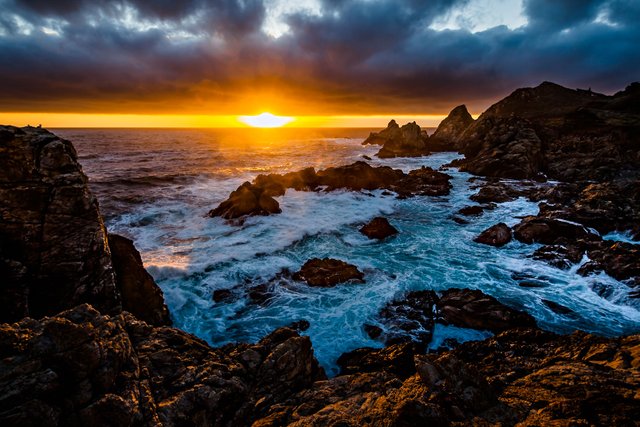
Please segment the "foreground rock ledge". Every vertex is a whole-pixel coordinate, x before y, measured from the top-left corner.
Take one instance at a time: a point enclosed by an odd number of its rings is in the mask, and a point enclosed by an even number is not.
[[[306,262],[298,272],[294,273],[293,279],[304,281],[310,286],[319,287],[331,287],[344,282],[355,282],[364,283],[364,274],[358,270],[356,266],[347,263],[343,261],[329,258],[320,259],[315,258]]]

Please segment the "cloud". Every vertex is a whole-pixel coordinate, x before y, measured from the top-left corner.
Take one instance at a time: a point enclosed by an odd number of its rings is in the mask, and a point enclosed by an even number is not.
[[[619,0],[524,0],[522,12],[528,23],[523,26],[501,25],[474,33],[465,29],[437,30],[430,26],[455,11],[466,11],[480,29],[487,14],[477,9],[477,0],[443,0],[427,2],[415,0],[315,0],[313,5],[277,13],[288,31],[275,38],[264,32],[264,25],[274,3],[266,0],[172,1],[0,0],[0,111],[171,112],[241,114],[276,105],[285,114],[341,114],[442,113],[463,101],[477,111],[517,87],[551,80],[570,86],[613,92],[636,78],[640,63],[639,28],[640,8],[636,2]]]

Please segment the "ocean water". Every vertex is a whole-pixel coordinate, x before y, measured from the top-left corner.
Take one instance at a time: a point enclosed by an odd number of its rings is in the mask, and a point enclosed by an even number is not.
[[[541,327],[564,334],[578,329],[609,336],[640,332],[640,301],[629,298],[629,287],[604,274],[584,278],[576,273],[578,266],[564,271],[528,257],[537,247],[515,241],[500,249],[472,242],[477,233],[500,221],[514,226],[522,215],[537,214],[537,204],[521,199],[502,204],[461,226],[451,218],[460,208],[474,204],[468,197],[476,192],[470,175],[449,168],[446,172],[453,176],[451,195],[440,197],[416,197],[403,200],[378,192],[298,192],[290,189],[279,200],[283,214],[248,218],[242,225],[234,225],[220,218],[207,218],[206,213],[223,201],[234,188],[261,173],[282,173],[312,166],[319,168],[348,164],[370,155],[373,165],[387,165],[407,171],[424,165],[439,168],[457,157],[455,153],[440,153],[421,158],[380,160],[372,156],[378,149],[360,145],[369,129],[275,130],[132,130],[60,129],[55,132],[73,142],[99,201],[109,230],[133,238],[144,262],[164,292],[176,326],[217,345],[240,341],[253,343],[280,326],[304,319],[311,323],[306,333],[312,340],[317,358],[330,374],[336,372],[335,360],[344,352],[363,346],[381,347],[381,343],[370,339],[361,326],[375,322],[376,313],[388,302],[410,290],[460,288],[478,289],[534,316]],[[296,271],[306,260],[316,257],[333,257],[355,264],[365,273],[366,284],[343,284],[327,290],[284,279],[275,287],[273,298],[265,305],[254,304],[246,295],[247,288],[268,282],[284,270]],[[383,242],[371,241],[357,231],[361,225],[383,214],[401,233]],[[491,333],[438,325],[432,345],[435,349],[447,338],[465,340],[486,338]],[[213,302],[212,293],[219,289],[231,289],[238,299],[224,303]],[[550,310],[541,300],[547,299],[572,309],[573,315],[559,315]],[[519,287],[519,277],[537,283],[539,287]],[[626,238],[623,233],[606,238]]]

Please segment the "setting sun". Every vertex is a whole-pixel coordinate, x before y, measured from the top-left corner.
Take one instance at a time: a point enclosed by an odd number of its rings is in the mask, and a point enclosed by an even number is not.
[[[241,122],[247,125],[252,127],[267,128],[272,128],[281,127],[293,121],[294,119],[293,117],[281,116],[277,116],[267,112],[254,116],[239,116],[238,119]]]

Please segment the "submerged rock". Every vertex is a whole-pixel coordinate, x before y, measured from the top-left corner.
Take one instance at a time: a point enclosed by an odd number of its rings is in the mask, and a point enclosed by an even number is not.
[[[485,230],[473,240],[479,243],[500,247],[503,246],[511,241],[512,237],[511,229],[504,223],[498,223]]]
[[[383,217],[376,217],[360,229],[359,231],[366,236],[371,239],[384,239],[387,237],[394,235],[398,233],[397,229],[391,225],[387,219]]]
[[[347,263],[343,261],[329,258],[320,259],[315,258],[305,262],[300,271],[294,273],[293,278],[295,280],[305,281],[309,286],[324,287],[331,287],[341,283],[351,281],[364,283],[364,274],[358,270],[356,266]]]
[[[419,348],[424,348],[428,345],[432,338],[435,320],[434,306],[437,296],[433,291],[413,291],[398,299],[393,300],[380,310],[377,320],[384,326],[384,331],[380,337],[384,341],[386,345],[409,342],[414,344]]]
[[[20,128],[0,125],[0,249],[0,274],[3,289],[0,293],[0,321],[12,322],[27,316],[38,318],[87,302],[106,313],[117,313],[122,309],[111,261],[106,230],[95,198],[88,189],[87,178],[77,160],[77,154],[72,144],[43,129],[30,127]]]
[[[164,301],[163,293],[152,277],[144,268],[140,254],[130,239],[114,234],[108,234],[108,240],[116,277],[116,283],[121,295],[123,309],[133,314],[138,318],[152,325],[171,325],[169,311]]]

